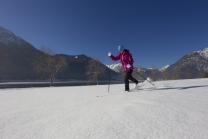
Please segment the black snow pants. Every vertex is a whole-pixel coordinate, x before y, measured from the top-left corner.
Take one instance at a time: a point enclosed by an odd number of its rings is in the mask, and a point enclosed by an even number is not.
[[[133,79],[132,74],[133,70],[127,70],[129,71],[125,71],[125,76],[124,80],[125,84],[125,91],[129,91],[129,80],[130,80],[136,84],[138,84],[138,82],[134,77]]]

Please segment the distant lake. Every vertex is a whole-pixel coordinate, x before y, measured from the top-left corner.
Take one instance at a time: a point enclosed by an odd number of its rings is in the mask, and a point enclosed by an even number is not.
[[[41,87],[50,87],[50,81],[0,81],[0,87],[1,89],[12,88],[24,88]],[[86,81],[54,81],[52,86],[58,87],[61,86],[83,86],[92,85],[96,85],[96,83],[94,82],[90,82],[90,83]],[[110,84],[120,84],[124,83],[124,81],[110,81]],[[99,81],[98,84],[101,85],[105,85],[109,84],[109,81]]]

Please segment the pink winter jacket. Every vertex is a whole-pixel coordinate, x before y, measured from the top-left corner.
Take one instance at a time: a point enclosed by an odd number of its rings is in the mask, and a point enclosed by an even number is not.
[[[133,70],[134,69],[133,64],[134,61],[131,54],[130,54],[129,50],[125,49],[123,53],[121,54],[120,52],[119,55],[115,57],[112,55],[110,56],[112,60],[117,61],[115,60],[120,60],[122,64],[122,66],[124,70],[124,71]],[[126,64],[130,64],[132,66],[129,68],[125,67],[128,65]]]

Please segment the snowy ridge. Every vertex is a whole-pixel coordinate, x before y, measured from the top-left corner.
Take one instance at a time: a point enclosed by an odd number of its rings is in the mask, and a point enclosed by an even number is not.
[[[192,71],[192,75],[194,78],[198,77],[199,73],[199,71],[201,71],[208,72],[208,48],[204,48],[203,50],[196,51],[189,53],[188,54],[184,56],[175,63],[168,68],[170,70],[174,70],[176,69],[184,72],[181,73],[185,75],[187,73],[185,72],[188,68],[189,69]]]
[[[13,32],[0,26],[0,42],[2,42],[7,45],[11,44],[9,43],[14,43],[20,45],[25,44],[23,43],[28,43],[19,37],[14,35]]]
[[[13,35],[14,36],[13,32],[0,26],[0,34],[5,33],[6,34]]]
[[[208,48],[206,48],[201,51],[199,51],[199,54],[207,59],[208,59]]]
[[[109,68],[115,71],[118,72],[120,71],[118,69],[122,67],[121,63],[117,63],[117,64],[106,65],[107,67],[111,67]],[[145,72],[148,70],[149,72],[149,70],[153,70],[155,68],[139,68],[138,70]],[[170,65],[167,65],[159,69],[160,72],[162,72],[167,69]]]
[[[167,65],[163,67],[158,70],[162,72],[164,71],[171,65]]]
[[[207,59],[208,59],[208,47],[206,48],[205,48],[202,50],[192,52],[187,54],[188,55],[194,55],[192,54],[197,53],[201,56]]]

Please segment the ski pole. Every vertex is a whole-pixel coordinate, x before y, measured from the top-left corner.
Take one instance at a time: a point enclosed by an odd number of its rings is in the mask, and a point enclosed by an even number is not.
[[[108,93],[110,89],[110,61],[109,64],[109,80],[108,89]]]
[[[143,76],[138,72],[137,73],[146,80],[154,86],[155,85],[148,80],[147,80],[148,79]]]

